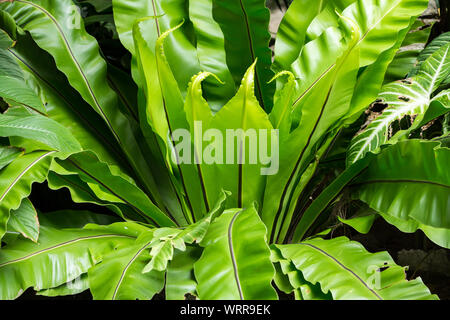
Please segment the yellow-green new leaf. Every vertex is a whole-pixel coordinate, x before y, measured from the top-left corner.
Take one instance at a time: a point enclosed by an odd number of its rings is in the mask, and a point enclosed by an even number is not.
[[[267,114],[260,106],[255,96],[255,61],[247,71],[236,95],[210,120],[208,125],[203,125],[203,132],[209,132],[211,143],[203,143],[203,152],[204,158],[202,168],[206,192],[209,203],[214,203],[223,190],[231,191],[230,201],[231,205],[237,207],[251,206],[254,200],[261,203],[266,177],[263,173],[271,174],[270,169],[276,170],[276,163],[270,168],[272,164],[269,159],[268,163],[262,163],[260,155],[268,157],[272,155],[275,160],[278,149],[278,141]],[[263,154],[264,146],[267,154]],[[217,184],[218,179],[222,184]]]

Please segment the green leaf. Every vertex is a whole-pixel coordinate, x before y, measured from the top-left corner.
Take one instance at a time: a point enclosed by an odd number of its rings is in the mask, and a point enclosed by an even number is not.
[[[270,284],[274,274],[274,269],[270,261],[270,250],[266,243],[266,229],[254,208],[244,210],[238,209],[227,210],[220,217],[215,220],[201,244],[205,248],[201,257],[194,265],[195,275],[198,283],[197,290],[200,299],[242,300],[247,299],[276,299],[276,293]]]
[[[112,134],[103,120],[99,115],[93,112],[90,106],[68,82],[66,76],[57,69],[53,58],[46,52],[38,47],[28,35],[19,37],[19,40],[16,46],[7,53],[20,65],[24,73],[28,86],[38,93],[41,99],[46,105],[45,113],[50,118],[56,121],[68,129],[81,145],[84,150],[90,150],[95,152],[101,160],[110,164],[121,165],[124,171],[133,171],[126,162],[126,155],[121,151]],[[39,59],[35,59],[38,55]]]
[[[185,295],[188,293],[196,295],[196,290],[197,284],[194,273],[194,263],[199,260],[202,252],[201,248],[188,246],[185,251],[175,251],[173,259],[169,264],[166,275],[166,282],[165,291],[167,300],[185,300]]]
[[[97,113],[93,112],[89,104],[85,102],[78,92],[70,86],[65,75],[57,69],[53,58],[49,54],[38,47],[30,37],[21,37],[19,42],[10,53],[19,63],[26,74],[29,86],[34,88],[35,91],[40,93],[41,100],[46,103],[46,108],[47,116],[65,126],[80,143],[85,150],[90,150],[95,151],[99,158],[111,164],[120,165],[128,172],[132,172],[132,168],[126,161],[126,157],[115,140],[113,135],[108,129],[107,125]],[[40,56],[39,60],[34,59],[35,56]]]
[[[51,190],[59,190],[63,188],[67,188],[70,193],[73,202],[78,203],[88,203],[106,207],[119,216],[123,218],[125,217],[125,213],[130,213],[125,210],[127,206],[123,207],[101,199],[93,192],[89,185],[85,182],[78,176],[74,174],[68,175],[57,174],[52,171],[50,171],[47,178],[48,185]],[[55,163],[54,161],[51,168],[55,168]],[[71,225],[68,225],[69,228]]]
[[[415,50],[410,50],[398,52],[393,60],[390,64],[386,73],[385,79],[385,83],[393,82],[400,79],[404,79],[408,73],[414,66],[417,60],[418,55],[422,51],[419,49],[413,49]]]
[[[93,151],[101,161],[109,164],[120,166],[121,171],[133,176],[136,180],[143,184],[140,178],[133,175],[133,169],[127,161],[125,156],[114,139],[113,135],[109,133],[107,128],[100,116],[93,112],[90,107],[68,83],[63,74],[55,69],[52,57],[45,52],[41,50],[27,38],[21,38],[19,43],[11,53],[31,75],[31,79],[35,84],[35,90],[41,92],[43,101],[47,101],[47,106],[48,116],[69,129],[85,150]],[[57,185],[63,186],[61,178]],[[39,60],[34,59],[35,56],[40,56]],[[154,199],[159,205],[158,198]],[[56,179],[52,176],[52,181]]]
[[[52,55],[58,68],[66,75],[70,83],[89,104],[103,119],[117,141],[123,149],[133,167],[138,173],[143,183],[152,191],[157,190],[156,183],[147,167],[144,157],[134,136],[135,125],[126,118],[120,111],[117,94],[109,87],[106,76],[107,66],[100,54],[98,45],[94,38],[85,31],[81,17],[78,11],[71,0],[37,0],[32,2],[24,0],[17,0],[12,3],[0,3],[0,8],[6,11],[17,21],[23,22],[18,26],[29,32],[38,45]]]
[[[135,56],[136,52],[136,44],[133,38],[134,23],[154,16],[157,23],[145,31],[146,39],[151,38],[155,39],[159,37],[165,32],[184,21],[188,21],[189,17],[188,6],[184,0],[167,1],[157,0],[113,0],[114,19],[120,39],[123,45]],[[192,25],[186,23],[183,27],[183,32],[179,30],[169,35],[165,46],[166,56],[172,70],[178,70],[174,75],[178,84],[179,89],[184,97],[191,77],[200,71],[200,67],[195,46],[191,43],[190,39],[193,34]]]
[[[367,157],[364,159],[357,162],[351,166],[340,175],[327,187],[320,194],[312,203],[304,213],[295,229],[293,240],[295,242],[300,241],[319,216],[337,196],[341,193],[343,189],[369,165],[372,160],[372,157]]]
[[[214,130],[214,140],[211,144],[203,145],[202,154],[211,155],[211,149],[215,149],[215,154],[226,155],[226,159],[217,159],[203,161],[201,165],[208,202],[215,203],[218,195],[222,194],[222,190],[231,191],[230,206],[241,207],[251,206],[254,200],[261,204],[266,176],[262,174],[263,170],[271,171],[267,168],[270,164],[264,164],[258,159],[252,160],[262,149],[257,145],[265,144],[268,152],[276,152],[277,144],[276,138],[272,137],[272,126],[266,113],[259,104],[254,94],[256,61],[247,71],[236,95],[210,120],[202,123],[204,133],[210,129]],[[228,136],[227,141],[217,141],[215,135],[220,133],[224,137]],[[228,134],[229,130],[236,130],[236,136]],[[252,138],[252,132],[255,133],[257,139]],[[260,134],[264,129],[267,135]],[[241,128],[242,134],[238,133]],[[221,184],[216,183],[219,179]],[[230,162],[229,157],[233,157]]]
[[[343,11],[343,15],[355,21],[361,31],[361,37],[359,41],[359,45],[361,49],[361,57],[360,66],[366,66],[376,61],[380,53],[392,47],[396,42],[399,31],[409,26],[412,17],[416,17],[426,10],[428,4],[428,0],[381,0],[358,0]]]
[[[282,272],[282,271],[279,264],[278,263],[274,263],[275,269],[276,271],[274,279],[274,282],[277,288],[283,292],[287,294],[290,294],[295,290],[291,284],[288,276]]]
[[[185,243],[188,244],[200,243],[203,239],[207,232],[210,226],[211,221],[217,212],[212,212],[206,217],[194,224],[187,227],[181,231],[177,234],[174,240],[178,241],[181,240]]]
[[[151,248],[150,254],[152,258],[151,260],[145,267],[142,271],[142,273],[147,273],[153,270],[158,271],[166,271],[169,260],[172,260],[174,251],[174,245],[171,240],[165,240],[167,241],[162,241],[152,247]]]
[[[315,17],[320,13],[323,8],[323,2],[321,1],[295,0],[289,7],[284,16],[278,29],[275,44],[275,53],[274,70],[279,71],[288,70],[290,66],[296,59],[299,55],[306,41],[306,34],[308,27]]]
[[[161,139],[166,145],[167,149],[170,149],[172,142],[168,135],[171,135],[174,129],[183,128],[187,126],[183,110],[183,100],[181,92],[177,88],[174,77],[175,73],[172,72],[167,60],[165,50],[165,43],[174,32],[183,26],[180,24],[173,28],[169,29],[160,35],[149,38],[146,30],[151,29],[157,25],[157,19],[150,17],[136,23],[133,33],[135,39],[138,64],[139,70],[141,74],[146,101],[147,106],[145,116],[152,129],[159,135]],[[170,92],[166,86],[171,86]]]
[[[80,145],[77,141],[66,128],[55,121],[40,115],[34,115],[22,117],[14,116],[10,116],[6,114],[2,114],[0,117],[0,136],[8,137],[17,136],[41,142],[57,151],[64,153],[71,153],[78,152],[82,150]]]
[[[255,70],[255,94],[264,110],[270,111],[272,107],[272,98],[275,88],[273,83],[268,83],[274,73],[270,70],[271,64],[271,52],[269,48],[270,35],[268,28],[270,17],[270,12],[265,6],[265,0],[212,0],[213,4],[213,16],[223,31],[227,63],[230,71],[233,76],[236,86],[238,86],[246,70],[257,60],[258,60]]]
[[[396,52],[400,47],[407,33],[415,20],[427,7],[428,0],[400,0],[393,1],[385,0],[381,1],[375,0],[359,0],[357,1],[341,2],[336,6],[340,9],[351,3],[343,12],[341,16],[336,15],[335,10],[324,10],[321,17],[312,29],[314,35],[312,39],[316,39],[325,32],[326,28],[335,28],[339,23],[338,18],[343,16],[355,22],[360,32],[360,37],[356,46],[361,52],[360,67],[367,66],[360,75],[353,99],[351,111],[347,116],[349,124],[355,121],[367,106],[376,96],[383,82],[385,73]],[[327,61],[320,65],[323,70],[318,75],[323,75],[334,67]],[[306,88],[315,83],[313,78],[311,82],[307,81]]]
[[[353,124],[376,98],[380,91],[384,82],[385,76],[390,63],[392,62],[395,56],[404,40],[407,33],[410,29],[413,23],[414,18],[411,18],[411,24],[399,31],[396,38],[396,43],[390,48],[380,53],[376,61],[367,67],[361,69],[351,104],[350,110],[343,120],[344,125],[347,126]],[[342,125],[340,122],[338,126]]]
[[[293,72],[307,81],[296,81],[299,85],[296,92],[292,112],[292,125],[290,135],[280,142],[280,163],[278,175],[268,177],[262,217],[269,229],[271,242],[285,236],[298,198],[315,170],[314,166],[328,147],[337,131],[330,131],[349,110],[359,67],[359,50],[354,47],[360,37],[355,25],[344,19],[343,23],[348,27],[349,39],[345,40],[345,34],[336,28],[329,28],[317,39],[308,43],[293,66]],[[305,170],[310,171],[306,176]]]
[[[0,170],[7,166],[9,164],[17,158],[23,155],[24,151],[21,149],[15,147],[9,146],[0,146]]]
[[[411,77],[417,74],[419,71],[421,67],[422,63],[423,63],[432,55],[438,50],[447,45],[450,40],[450,32],[447,32],[442,34],[437,37],[422,51],[418,57],[418,62],[415,67],[410,71],[408,76]],[[450,83],[450,75],[444,82],[444,84],[446,84]]]
[[[355,3],[358,0],[329,0],[322,4],[322,8],[321,12],[317,15],[308,27],[307,32],[307,42],[311,41],[315,39],[321,35],[327,28],[339,26],[339,19],[343,11],[351,5]]]
[[[321,88],[318,90],[319,85],[323,84],[327,85],[330,81],[328,79],[333,77],[337,68],[336,65],[339,57],[342,56],[346,48],[346,43],[344,34],[338,28],[330,27],[321,36],[305,45],[301,53],[291,66],[291,70],[297,79],[302,79],[296,82],[297,86],[292,105],[292,116],[293,120],[292,129],[296,128],[300,122],[302,106],[304,102],[312,92],[321,92],[326,96],[327,88]]]
[[[370,230],[373,224],[377,217],[374,211],[370,209],[366,209],[366,212],[358,213],[358,214],[347,219],[342,218],[338,216],[338,220],[344,224],[350,226],[358,232],[363,234],[367,234]]]
[[[100,162],[96,156],[90,152],[81,152],[73,155],[66,160],[56,162],[64,169],[62,170],[55,166],[51,169],[62,175],[78,174],[83,181],[89,184],[91,189],[97,197],[103,200],[127,204],[137,215],[149,220],[149,222],[155,225],[168,226],[173,226],[174,222],[152,203],[145,193],[138,187],[134,183],[129,177],[104,163]]]
[[[46,112],[40,100],[35,92],[26,85],[22,71],[17,63],[6,50],[0,49],[0,80],[2,84],[0,88],[0,97],[6,99],[15,101],[16,103],[23,104],[41,112]]]
[[[147,28],[154,26],[157,22],[153,17],[136,23],[135,30],[135,40],[137,47],[139,69],[142,73],[143,80],[145,80],[144,91],[147,99],[146,104],[146,111],[143,115],[164,144],[160,145],[160,149],[165,150],[166,166],[179,174],[179,183],[181,187],[181,194],[185,196],[188,214],[187,220],[191,223],[205,215],[209,209],[204,203],[204,198],[198,177],[197,167],[193,165],[194,161],[191,152],[186,151],[186,157],[181,158],[179,147],[175,143],[177,138],[175,132],[178,128],[188,130],[189,126],[183,108],[184,101],[181,93],[177,88],[176,82],[165,51],[165,44],[172,33],[181,28],[182,24],[170,29],[163,33],[158,38],[148,39],[146,32]],[[188,145],[189,151],[192,146]]]
[[[316,239],[308,240],[298,244],[275,246],[280,250],[283,257],[293,263],[296,269],[300,270],[307,281],[313,284],[320,283],[323,292],[331,292],[335,300],[353,300],[357,299],[372,300],[411,300],[438,299],[435,295],[431,294],[420,278],[409,281],[405,279],[405,271],[403,267],[397,266],[393,260],[387,252],[381,252],[373,254],[366,251],[362,245],[356,242],[350,241],[344,236],[330,240]]]
[[[425,224],[423,224],[412,218],[406,220],[381,212],[377,213],[386,221],[392,225],[398,228],[401,232],[408,233],[415,233],[418,229],[422,230],[425,235],[432,241],[438,245],[445,248],[450,249],[450,229],[446,228],[435,228]]]
[[[39,99],[35,93],[29,88],[24,84],[24,80],[22,79],[13,78],[8,76],[0,76],[0,79],[2,83],[2,86],[0,90],[0,96],[5,99],[12,101],[17,105],[23,104],[32,108],[36,110],[42,110],[43,108],[41,103]]]
[[[414,23],[410,30],[406,36],[402,44],[403,50],[408,50],[408,47],[412,45],[420,46],[424,49],[429,39],[432,27],[434,26],[435,20],[425,20],[421,15]]]
[[[76,295],[81,293],[89,289],[89,283],[87,273],[80,276],[72,281],[69,282],[57,287],[43,290],[37,292],[36,295],[50,297],[56,297],[63,296]]]
[[[130,228],[126,228],[126,224],[118,224],[104,230],[70,229],[60,230],[42,226],[38,245],[26,240],[17,240],[0,251],[0,299],[12,299],[16,298],[31,286],[37,291],[57,287],[77,278],[101,260],[105,254],[118,248],[130,246],[135,240],[137,233]]]
[[[151,259],[149,247],[153,241],[153,232],[145,232],[135,242],[106,256],[100,264],[90,269],[88,273],[90,286],[93,297],[97,300],[150,300],[154,295],[162,290],[164,286],[164,272],[153,270],[147,273],[142,272],[145,266]]]
[[[104,108],[112,108],[116,97],[112,90],[101,82],[106,72],[106,63],[101,59],[96,42],[79,26],[70,24],[77,17],[71,16],[75,13],[70,9],[73,5],[72,1],[67,0],[59,1],[46,0],[33,2],[22,0],[17,0],[10,4],[2,4],[2,8],[17,20],[28,16],[33,18],[20,26],[25,30],[29,31],[40,47],[48,51],[54,57],[58,67],[68,76],[69,81],[91,105],[101,115],[108,121]],[[33,21],[40,24],[40,28],[31,28]],[[88,55],[89,51],[95,54]]]
[[[24,199],[20,206],[17,210],[11,211],[10,216],[7,227],[8,231],[13,231],[21,233],[24,237],[29,239],[33,241],[33,242],[37,242],[39,237],[39,222],[37,212],[33,205],[29,199]]]
[[[235,94],[236,88],[233,77],[227,65],[224,35],[219,25],[214,18],[213,13],[213,0],[198,0],[189,2],[189,19],[192,21],[196,37],[196,47],[201,69],[216,75],[223,83],[218,82],[212,78],[207,78],[203,84],[205,96],[214,112],[216,112]]]
[[[399,136],[404,134],[418,127],[422,120],[429,106],[434,100],[432,95],[439,85],[450,73],[450,44],[447,45],[438,50],[423,63],[419,72],[415,77],[405,80],[392,83],[385,86],[378,98],[379,103],[389,106],[383,111],[383,114],[370,123],[365,130],[354,138],[349,149],[346,163],[350,164],[362,158],[369,152],[374,152],[378,151],[380,146],[388,142],[393,143],[397,141]],[[406,115],[417,116],[409,130],[398,132],[394,137],[390,137],[389,132],[391,124],[396,120],[399,120]]]
[[[31,185],[36,182],[40,183],[45,180],[48,172],[49,165],[52,160],[50,155],[54,153],[54,151],[37,151],[25,155],[15,160],[0,172],[0,240],[6,231],[6,227],[10,215],[10,211],[18,209],[23,199],[27,197],[31,192]]]
[[[212,220],[217,215],[223,211],[223,205],[229,195],[227,192],[223,192],[221,197],[208,215],[201,220],[194,224],[192,224],[183,229],[164,228],[156,229],[154,232],[154,241],[150,244],[151,250],[151,261],[147,264],[142,272],[147,273],[153,270],[159,271],[163,271],[167,269],[167,264],[172,260],[174,253],[174,249],[181,251],[186,251],[186,244],[200,243],[205,236],[210,226]]]
[[[384,149],[368,168],[352,185],[356,186],[355,195],[366,203],[372,208],[381,213],[383,217],[390,216],[398,220],[404,221],[413,220],[417,223],[433,228],[449,230],[450,226],[450,219],[447,213],[450,203],[450,177],[446,168],[450,160],[450,152],[448,148],[440,148],[438,142],[428,142],[417,140],[408,140]],[[415,229],[420,226],[416,224]]]
[[[357,120],[361,114],[376,97],[384,81],[386,70],[394,58],[396,53],[401,46],[408,32],[413,25],[416,17],[426,10],[429,1],[425,0],[397,0],[393,1],[387,0],[380,1],[376,0],[359,0],[343,11],[343,15],[351,19],[357,23],[361,31],[361,38],[359,42],[362,57],[360,67],[368,66],[361,70],[353,99],[352,98],[351,110],[344,121],[348,125]]]
[[[202,83],[210,76],[216,77],[214,75],[208,72],[203,72],[194,76],[189,84],[188,91],[184,105],[184,110],[186,114],[187,121],[189,125],[191,134],[191,138],[193,142],[193,151],[194,155],[193,158],[196,162],[200,162],[199,160],[203,158],[203,149],[201,149],[203,136],[202,127],[210,125],[213,118],[213,115],[206,100],[202,97]],[[209,210],[211,201],[207,195],[208,187],[214,184],[212,177],[204,176],[204,167],[202,163],[198,163],[197,168],[198,178],[201,184],[202,196],[205,207]],[[217,77],[215,80],[220,81]]]
[[[391,63],[386,73],[385,82],[390,82],[401,79],[404,79],[417,64],[419,55],[420,55],[428,41],[434,22],[429,23],[429,21],[426,22],[419,18],[414,23],[405,38],[399,51]]]
[[[305,280],[302,274],[290,260],[286,260],[282,255],[278,247],[272,246],[271,251],[271,257],[272,261],[275,265],[277,272],[277,274],[274,280],[278,287],[288,294],[294,292],[296,300],[332,300],[332,296],[330,292],[326,294],[323,293],[319,283],[314,285]]]
[[[17,32],[17,27],[15,22],[13,18],[6,12],[2,10],[0,12],[0,50],[7,49],[13,46],[14,46],[16,40]]]
[[[286,76],[287,80],[282,84],[282,88],[278,89],[275,94],[274,101],[274,106],[270,114],[269,118],[274,128],[279,130],[280,140],[285,140],[289,135],[291,130],[292,122],[292,115],[291,117],[292,108],[295,92],[296,81],[295,77],[293,73],[288,71],[282,71],[274,76],[274,77],[271,81],[278,79],[281,77]],[[281,80],[277,80],[281,87]]]

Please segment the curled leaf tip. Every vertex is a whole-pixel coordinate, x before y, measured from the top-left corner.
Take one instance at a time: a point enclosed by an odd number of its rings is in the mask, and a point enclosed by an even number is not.
[[[217,75],[211,72],[200,72],[198,76],[197,75],[198,80],[202,81],[211,76],[212,77],[216,79],[221,85],[225,84]]]
[[[267,83],[271,83],[280,77],[284,76],[288,76],[289,79],[293,81],[296,81],[300,79],[298,78],[296,78],[292,72],[285,70],[283,71],[281,71],[274,75],[270,81]]]
[[[179,24],[174,27],[167,30],[159,36],[157,40],[157,44],[162,45],[165,39],[169,35],[173,32],[177,30],[184,24],[185,20],[184,18]]]
[[[343,23],[345,27],[349,27],[350,29],[349,31],[351,36],[351,40],[352,42],[356,42],[360,38],[361,34],[361,32],[360,28],[356,22],[352,19],[339,13],[336,9],[335,11],[336,13],[339,17]]]

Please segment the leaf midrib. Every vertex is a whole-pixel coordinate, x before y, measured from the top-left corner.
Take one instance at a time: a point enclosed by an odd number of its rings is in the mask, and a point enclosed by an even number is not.
[[[247,36],[249,41],[249,45],[252,62],[253,63],[255,62],[256,56],[254,51],[254,47],[253,40],[250,29],[250,24],[246,10],[242,0],[239,0],[240,6],[244,16],[244,21],[246,26]],[[263,98],[262,91],[258,74],[256,66],[255,67],[255,80],[258,92],[259,97],[260,95],[262,107],[265,111],[264,99]]]
[[[20,258],[5,262],[0,264],[0,268],[16,263],[22,262],[32,258],[38,255],[54,250],[82,241],[96,239],[111,237],[124,238],[134,239],[134,237],[130,236],[123,235],[117,234],[106,234],[104,235],[98,235],[82,237],[67,241],[35,252]]]
[[[388,128],[391,122],[400,116],[409,112],[413,112],[420,107],[426,108],[430,103],[434,99],[430,99],[433,89],[445,63],[448,53],[450,47],[448,47],[440,62],[435,58],[434,58],[439,64],[436,70],[431,64],[430,66],[435,72],[433,76],[426,73],[431,79],[427,80],[421,77],[421,73],[414,77],[414,82],[410,85],[400,85],[400,88],[407,90],[416,95],[415,97],[407,96],[411,99],[411,103],[406,102],[398,104],[392,101],[385,101],[389,105],[389,109],[386,109],[386,113],[390,111],[393,113],[387,115],[383,120],[382,118],[380,124],[371,129],[367,128],[371,133],[366,137],[354,144],[353,147],[358,145],[360,142],[364,142],[357,153],[352,162],[353,163],[362,158],[366,152],[372,150],[371,145],[374,138],[379,136],[386,128]],[[387,91],[380,94],[381,98],[384,95],[401,95],[401,92]],[[423,90],[423,94],[413,90],[412,86],[414,85]],[[426,90],[422,84],[421,85],[420,79],[427,83],[428,87]],[[371,123],[376,123],[377,119],[376,119]],[[423,113],[424,111],[420,110],[419,112]],[[424,65],[427,64],[425,60]]]
[[[40,6],[28,1],[24,0],[14,0],[17,2],[23,3],[27,5],[31,5],[45,14],[55,25],[58,31],[58,33],[61,37],[66,48],[68,50],[69,56],[75,65],[83,80],[88,90],[91,97],[94,101],[94,103],[100,112],[105,121],[107,122],[108,126],[119,143],[121,143],[120,138],[112,126],[102,107],[100,105],[91,85],[74,54],[66,37],[61,27],[55,17],[52,16],[47,10]]]
[[[56,152],[58,151],[50,151],[42,155],[37,159],[36,159],[30,164],[17,176],[0,197],[0,203],[1,203],[19,180],[32,168],[41,160],[51,154]]]
[[[335,62],[316,79],[305,91],[300,94],[298,98],[294,101],[293,106],[294,107],[298,104],[301,99],[310,91],[314,88],[317,83],[336,66],[336,62]],[[394,5],[392,6],[390,10],[383,15],[376,23],[371,26],[357,42],[355,46],[355,47],[359,45],[361,42],[365,40],[365,39],[371,31],[375,29],[387,15],[391,13],[398,5],[401,1],[399,1]]]
[[[447,189],[450,189],[450,186],[445,184],[433,181],[416,179],[373,179],[375,180],[371,180],[355,183],[350,185],[351,187],[370,184],[386,183],[390,183],[392,184],[397,183],[406,184],[404,183],[417,184],[428,184]]]
[[[126,274],[131,266],[141,254],[145,249],[153,243],[153,239],[147,243],[142,247],[141,247],[127,264],[123,270],[118,282],[115,288],[112,298],[112,300],[115,300],[118,293],[119,289],[122,284]]]
[[[62,92],[61,92],[46,79],[30,65],[16,53],[10,49],[7,50],[18,60],[26,66],[33,75],[38,78],[42,81],[57,95],[64,101],[71,111],[77,115],[89,128],[91,130],[101,139],[103,143],[109,146],[108,151],[111,151],[123,161],[121,162],[127,163],[124,158],[122,154],[116,149],[109,139],[106,138],[101,131],[97,129],[95,125],[90,122],[83,114],[79,112],[72,102],[67,99]]]
[[[317,251],[331,260],[340,267],[348,272],[354,277],[368,290],[379,300],[384,300],[376,291],[371,288],[370,287],[362,278],[346,266],[336,258],[322,249],[316,246],[309,243],[299,243],[299,245],[302,245],[307,246]]]
[[[146,214],[141,210],[129,201],[127,200],[109,187],[108,185],[83,168],[82,166],[71,159],[67,159],[71,163],[78,169],[92,179],[97,183],[102,186],[107,190],[113,195],[124,202],[126,204],[130,206],[130,208],[143,218],[151,220],[153,222],[155,226],[159,226],[159,225],[153,218]],[[148,200],[151,202],[149,199]]]
[[[227,235],[228,235],[228,244],[230,253],[230,257],[232,262],[234,277],[238,290],[240,298],[240,300],[244,300],[241,283],[240,280],[238,273],[237,261],[236,260],[233,244],[233,227],[235,222],[238,217],[243,211],[242,209],[235,214],[230,222]]]

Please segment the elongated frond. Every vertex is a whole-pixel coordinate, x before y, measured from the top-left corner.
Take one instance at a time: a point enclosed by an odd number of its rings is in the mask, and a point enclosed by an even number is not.
[[[274,269],[270,261],[270,250],[265,242],[266,230],[255,209],[251,208],[245,210],[237,209],[225,211],[212,225],[201,245],[205,248],[201,257],[194,265],[195,276],[198,282],[197,290],[200,299],[233,299],[237,300],[252,299],[276,299],[276,293],[270,283],[274,275]]]
[[[423,225],[424,229],[431,228],[446,230],[450,230],[450,221],[447,213],[450,205],[450,177],[446,167],[449,160],[450,152],[448,148],[440,147],[438,142],[428,142],[416,140],[402,142],[384,149],[380,155],[375,159],[369,167],[353,184],[356,188],[354,193],[371,207],[382,214],[390,222],[396,226],[395,219],[407,222],[411,220],[416,223],[415,230]],[[448,242],[438,235],[437,241],[439,245],[448,246]]]
[[[334,299],[343,300],[360,300],[389,300],[398,299],[413,300],[434,299],[438,298],[431,294],[420,278],[409,281],[405,279],[405,272],[403,267],[397,266],[393,260],[387,252],[371,253],[367,252],[361,244],[351,241],[344,237],[329,240],[317,239],[308,240],[298,244],[275,246],[280,250],[283,257],[293,263],[297,269],[301,271],[306,280],[314,284],[320,283],[323,292],[331,292]]]
[[[29,32],[38,45],[49,53],[55,60],[57,66],[67,77],[70,83],[80,94],[87,103],[100,115],[115,138],[127,155],[134,168],[150,190],[156,190],[152,185],[156,185],[150,171],[146,168],[144,159],[133,133],[134,125],[119,110],[119,100],[116,93],[109,87],[106,77],[107,66],[100,54],[98,45],[94,38],[85,31],[81,17],[78,11],[69,10],[74,3],[70,0],[42,0],[36,1],[18,0],[13,2],[1,3],[0,8],[6,11],[17,21],[22,21],[19,27]],[[33,27],[39,24],[39,28]],[[75,25],[68,22],[77,23]]]
[[[75,279],[84,273],[95,264],[101,261],[105,254],[115,249],[128,246],[135,241],[137,231],[123,224],[119,224],[103,230],[73,229],[59,230],[49,227],[42,226],[39,242],[35,244],[28,240],[17,240],[0,251],[0,299],[15,299],[28,288],[33,287],[36,291],[57,287]],[[52,272],[45,271],[52,270]]]
[[[36,151],[18,158],[0,172],[0,240],[6,231],[7,224],[10,215],[10,211],[18,209],[23,199],[27,197],[31,192],[31,187],[33,183],[39,183],[44,181],[48,173],[49,166],[52,160],[52,154],[56,153],[52,151]]]

